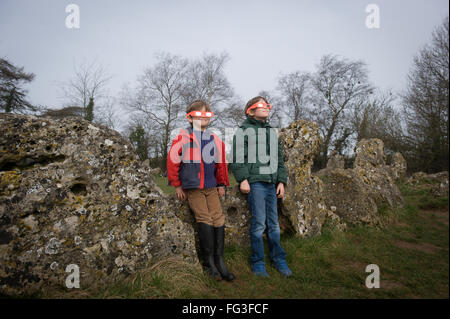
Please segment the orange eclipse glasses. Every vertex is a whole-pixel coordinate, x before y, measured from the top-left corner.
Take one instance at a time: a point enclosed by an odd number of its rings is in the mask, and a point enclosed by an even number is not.
[[[272,107],[271,104],[268,104],[263,101],[259,102],[258,102],[254,104],[247,109],[246,114],[248,114],[251,109],[259,108],[264,107],[269,109],[269,111]]]
[[[189,116],[194,117],[211,118],[214,116],[214,113],[212,112],[192,111],[186,115],[187,120],[188,118],[189,120]]]

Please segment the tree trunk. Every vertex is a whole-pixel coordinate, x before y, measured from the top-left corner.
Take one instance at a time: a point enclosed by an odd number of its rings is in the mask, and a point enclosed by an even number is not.
[[[333,135],[337,120],[337,115],[336,113],[333,117],[332,123],[329,130],[327,131],[327,135],[324,141],[322,151],[322,158],[321,163],[323,167],[325,167],[327,163],[328,158],[327,154],[329,146],[330,141],[332,136]]]
[[[14,88],[13,88],[10,93],[9,95],[6,103],[5,110],[6,113],[10,113],[12,110],[12,104],[14,93]]]

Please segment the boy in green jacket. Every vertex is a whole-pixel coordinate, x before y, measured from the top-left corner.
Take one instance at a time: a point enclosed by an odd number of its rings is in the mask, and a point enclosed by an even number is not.
[[[281,146],[275,129],[270,126],[267,120],[270,112],[271,106],[264,97],[258,96],[253,98],[246,104],[245,111],[247,118],[233,136],[233,161],[230,165],[231,170],[240,186],[241,193],[248,194],[248,201],[251,212],[250,234],[252,253],[250,260],[252,269],[255,275],[266,277],[269,276],[265,268],[263,234],[267,227],[269,255],[274,267],[283,275],[287,277],[293,275],[286,262],[286,254],[280,243],[280,232],[277,209],[277,198],[284,198],[284,187],[287,181],[287,173],[284,163]]]

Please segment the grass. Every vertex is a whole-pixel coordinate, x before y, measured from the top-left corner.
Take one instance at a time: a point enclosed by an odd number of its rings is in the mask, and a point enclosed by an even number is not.
[[[168,181],[167,177],[165,177],[159,174],[152,174],[155,182],[157,185],[164,193],[169,194],[175,194],[175,188],[171,186],[168,185]]]
[[[91,298],[269,298],[449,298],[449,239],[448,216],[448,197],[433,198],[425,189],[404,185],[399,185],[405,200],[404,208],[392,210],[385,206],[381,207],[382,217],[385,221],[380,227],[352,226],[345,232],[338,232],[328,229],[319,236],[307,239],[298,238],[292,235],[282,237],[282,245],[287,253],[287,261],[293,273],[292,278],[284,278],[272,266],[267,258],[267,268],[270,278],[258,278],[252,274],[249,266],[250,248],[235,245],[226,247],[225,258],[230,270],[237,276],[233,282],[215,282],[202,273],[197,267],[174,258],[164,259],[154,263],[147,269],[120,281],[105,289],[88,292]],[[368,264],[377,264],[380,270],[380,288],[369,289],[365,285],[366,277],[370,274],[365,271]]]

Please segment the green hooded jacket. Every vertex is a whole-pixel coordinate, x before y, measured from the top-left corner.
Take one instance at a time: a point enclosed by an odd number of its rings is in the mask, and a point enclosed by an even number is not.
[[[237,182],[240,183],[246,179],[250,184],[256,182],[265,182],[277,184],[280,182],[287,184],[287,172],[284,163],[282,148],[275,129],[271,127],[267,121],[263,122],[247,115],[247,119],[242,124],[233,136],[233,162],[229,165]],[[276,152],[270,156],[271,143],[274,147]],[[236,138],[239,133],[242,138]],[[265,133],[265,139],[261,138]],[[272,134],[272,144],[270,139]]]

